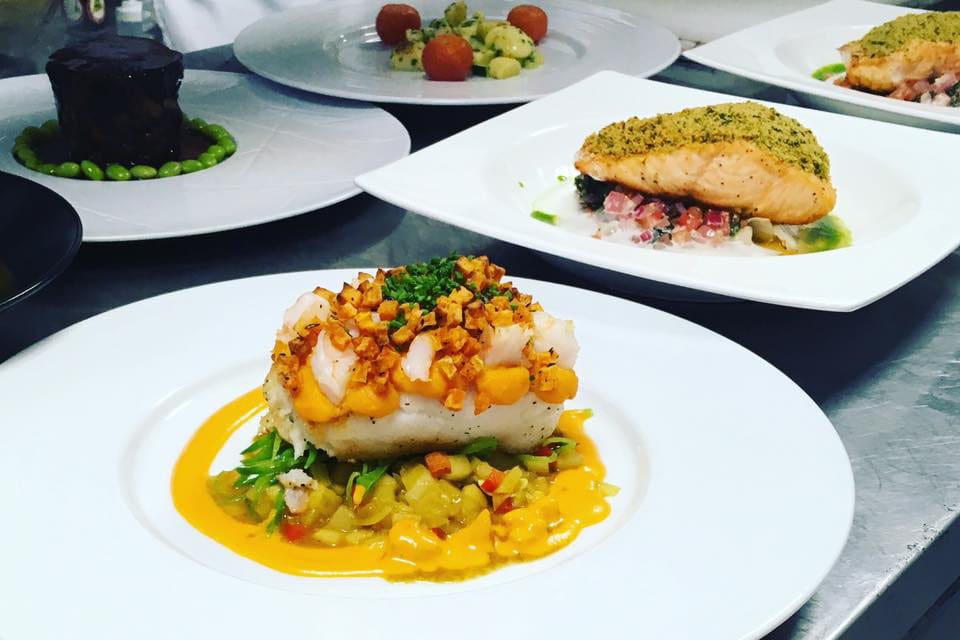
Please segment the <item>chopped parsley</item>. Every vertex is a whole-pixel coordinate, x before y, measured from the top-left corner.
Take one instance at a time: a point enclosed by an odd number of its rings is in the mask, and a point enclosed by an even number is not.
[[[480,292],[455,266],[460,256],[454,252],[446,257],[432,259],[428,262],[410,264],[405,267],[405,271],[387,277],[383,289],[385,299],[394,300],[401,304],[419,305],[420,309],[427,313],[436,307],[438,298],[448,295],[461,287],[466,287],[479,299],[485,302],[502,293],[498,287],[490,286]],[[407,322],[402,314],[390,323],[390,331],[396,330]]]

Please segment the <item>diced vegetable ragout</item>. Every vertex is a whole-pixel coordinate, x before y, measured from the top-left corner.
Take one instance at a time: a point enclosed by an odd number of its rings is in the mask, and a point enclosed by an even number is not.
[[[557,436],[549,438],[528,455],[512,455],[499,451],[494,438],[481,438],[456,453],[439,452],[370,464],[337,461],[310,447],[299,459],[294,457],[293,447],[272,431],[260,434],[244,452],[241,466],[210,477],[208,489],[219,506],[241,522],[264,524],[268,535],[278,531],[288,540],[300,544],[329,547],[377,543],[383,540],[392,526],[402,519],[416,520],[442,540],[469,525],[486,509],[495,521],[510,512],[545,499],[558,473],[580,467],[584,462],[574,439]],[[603,495],[615,495],[617,488],[604,484],[599,488]]]

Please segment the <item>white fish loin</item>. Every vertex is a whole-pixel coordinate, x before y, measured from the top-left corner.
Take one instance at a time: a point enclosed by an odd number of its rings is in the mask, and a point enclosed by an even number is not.
[[[479,415],[474,415],[473,393],[468,393],[461,411],[451,411],[436,400],[413,394],[401,393],[399,410],[382,418],[350,415],[332,425],[313,425],[300,418],[294,407],[292,398],[272,371],[264,384],[264,391],[270,408],[262,423],[263,428],[276,428],[280,436],[293,445],[298,455],[302,453],[307,442],[341,460],[356,460],[386,458],[438,450],[456,450],[481,437],[494,436],[503,450],[515,453],[529,452],[554,432],[564,405],[545,403],[531,392],[512,405],[495,405]]]

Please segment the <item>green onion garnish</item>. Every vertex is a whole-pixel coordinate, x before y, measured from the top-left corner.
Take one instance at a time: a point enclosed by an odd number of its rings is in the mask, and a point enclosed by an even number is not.
[[[558,217],[556,214],[552,214],[538,210],[536,210],[531,213],[531,217],[539,221],[552,225],[556,225],[558,221]]]

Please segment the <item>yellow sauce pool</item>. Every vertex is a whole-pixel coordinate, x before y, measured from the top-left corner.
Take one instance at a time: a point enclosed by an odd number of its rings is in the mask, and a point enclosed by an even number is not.
[[[562,435],[576,439],[584,463],[582,467],[558,472],[552,479],[548,495],[525,507],[516,509],[492,521],[490,510],[483,511],[472,523],[444,540],[414,520],[400,520],[390,529],[385,541],[364,545],[329,548],[292,544],[279,534],[267,535],[263,524],[247,524],[234,519],[218,506],[206,488],[212,462],[232,434],[267,407],[259,387],[231,401],[206,420],[188,443],[174,467],[171,489],[176,510],[196,529],[244,557],[281,572],[300,576],[323,577],[378,576],[393,579],[425,578],[435,580],[455,580],[485,572],[507,562],[527,560],[551,554],[573,541],[583,528],[602,521],[609,513],[609,506],[600,488],[606,472],[592,441],[586,435],[583,427],[590,411],[565,411],[557,427]]]

